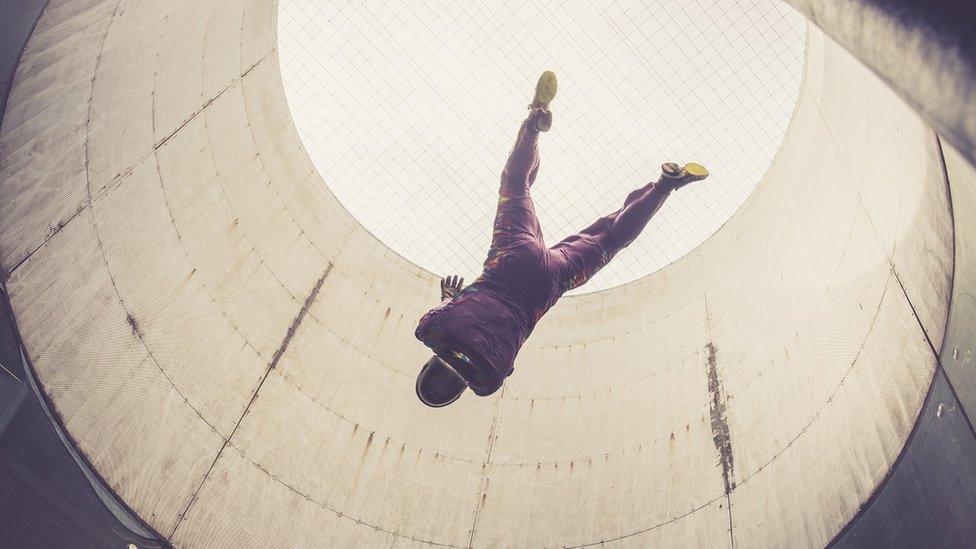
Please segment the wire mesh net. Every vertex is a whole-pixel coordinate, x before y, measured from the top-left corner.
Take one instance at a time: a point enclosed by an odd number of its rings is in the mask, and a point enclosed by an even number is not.
[[[803,18],[776,0],[565,3],[531,2],[334,2],[281,0],[278,25],[283,80],[292,115],[307,151],[329,188],[363,226],[401,255],[440,276],[457,273],[472,281],[480,272],[491,238],[500,174],[541,71],[552,70],[559,76],[559,93],[552,105],[554,125],[540,140],[541,169],[531,192],[548,246],[620,207],[629,192],[658,177],[662,162],[699,162],[710,168],[711,178],[673,194],[636,240],[574,294],[595,291],[632,281],[675,261],[713,234],[741,205],[764,175],[785,133],[797,98],[802,70],[805,30]]]

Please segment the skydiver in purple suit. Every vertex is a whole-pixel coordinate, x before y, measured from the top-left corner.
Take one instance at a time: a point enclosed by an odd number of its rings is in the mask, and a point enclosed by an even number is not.
[[[638,236],[672,191],[709,175],[706,169],[698,164],[663,164],[661,178],[631,192],[621,209],[599,219],[590,226],[550,247],[545,245],[530,193],[539,169],[538,141],[540,133],[550,130],[553,118],[549,105],[556,95],[557,83],[555,73],[545,71],[539,79],[533,99],[502,174],[491,246],[481,275],[466,288],[456,275],[441,280],[442,302],[420,319],[414,335],[435,353],[425,364],[417,377],[416,392],[421,401],[432,408],[452,404],[468,387],[478,396],[488,396],[497,391],[512,372],[515,356],[540,319],[564,293],[585,283],[620,251]]]

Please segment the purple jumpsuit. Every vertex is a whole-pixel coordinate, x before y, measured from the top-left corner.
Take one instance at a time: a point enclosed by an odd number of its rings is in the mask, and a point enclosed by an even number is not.
[[[631,208],[638,214],[626,216],[626,228],[615,222],[628,207],[652,199],[653,183],[632,192],[621,209],[600,219],[579,233],[570,236],[549,248],[545,244],[529,191],[539,170],[538,132],[532,127],[534,111],[520,128],[516,142],[503,171],[491,246],[481,275],[454,298],[428,311],[420,320],[414,335],[458,371],[477,395],[486,396],[498,390],[506,377],[512,373],[515,357],[539,320],[565,292],[583,284],[598,271],[621,249],[629,244],[652,216],[657,207]]]

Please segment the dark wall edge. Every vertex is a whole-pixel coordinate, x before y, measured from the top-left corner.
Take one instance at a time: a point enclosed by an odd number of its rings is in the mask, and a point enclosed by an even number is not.
[[[839,548],[875,547],[963,547],[976,536],[976,429],[945,367],[945,360],[955,360],[956,349],[967,341],[976,341],[976,324],[969,309],[957,307],[960,294],[972,292],[974,285],[970,265],[960,263],[960,251],[976,246],[971,233],[976,226],[971,208],[963,207],[953,196],[969,198],[973,189],[962,189],[963,182],[954,182],[948,172],[940,138],[936,136],[944,178],[949,191],[953,228],[954,257],[946,335],[939,353],[933,378],[918,418],[904,446],[882,481],[853,518],[832,540],[828,546]]]
[[[2,127],[3,115],[6,109],[6,104],[21,56],[41,14],[48,4],[48,0],[0,0],[0,127]]]
[[[138,541],[142,547],[163,547],[167,542],[127,505],[98,473],[67,433],[39,384],[26,354],[14,319],[5,287],[0,283],[1,314],[0,321],[4,341],[0,343],[5,367],[10,369],[24,384],[24,400],[9,420],[14,425],[11,431],[31,431],[28,437],[5,436],[6,429],[0,431],[0,439],[15,446],[12,450],[27,460],[33,459],[60,464],[73,463],[77,471],[61,478],[84,479],[93,495],[89,502],[99,502],[109,514],[89,509],[67,510],[73,517],[60,521],[48,516],[51,521],[69,524],[83,516],[91,522],[90,529],[127,541]],[[15,79],[22,55],[39,20],[48,4],[48,0],[0,0],[0,128],[2,128],[7,101]],[[102,540],[96,535],[86,538],[84,532],[65,542]],[[21,485],[29,490],[37,486],[36,480],[25,476]],[[85,489],[77,483],[58,487],[67,491]],[[37,429],[39,418],[46,418],[50,428]],[[65,512],[65,507],[58,509],[49,509],[51,513]],[[8,503],[17,496],[7,493]],[[45,517],[39,517],[42,526]]]

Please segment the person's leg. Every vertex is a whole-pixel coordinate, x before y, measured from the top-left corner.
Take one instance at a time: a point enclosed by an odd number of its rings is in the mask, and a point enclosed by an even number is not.
[[[681,166],[671,163],[662,165],[662,175],[660,179],[630,193],[622,209],[617,212],[609,231],[610,240],[619,248],[626,247],[639,235],[673,190],[680,188],[689,183],[707,178],[708,174],[704,167],[692,163]]]
[[[547,107],[555,96],[557,85],[555,75],[548,71],[543,73],[536,85],[535,96],[529,107],[528,115],[521,125],[515,142],[501,175],[498,205],[494,222],[491,247],[484,265],[484,273],[476,282],[498,273],[499,262],[505,257],[516,255],[528,258],[545,249],[539,223],[529,191],[536,179],[539,168],[538,140],[540,131],[547,131],[551,126],[552,116]],[[515,277],[519,273],[509,273]]]
[[[537,176],[540,162],[538,151],[538,139],[539,133],[534,126],[536,111],[530,111],[529,115],[520,127],[516,140],[502,173],[499,191],[499,197],[494,221],[491,246],[484,264],[484,273],[476,282],[495,273],[500,260],[520,246],[528,244],[542,248],[542,236],[541,229],[529,191]]]
[[[693,181],[704,179],[708,175],[706,170],[696,164],[689,164],[684,167],[666,163],[660,180],[648,184],[631,192],[620,210],[602,217],[579,233],[568,237],[551,248],[562,255],[561,284],[565,291],[583,284],[604,266],[622,249],[626,247],[636,239],[673,190]]]
[[[539,109],[532,109],[521,125],[515,142],[502,172],[499,193],[500,197],[513,198],[527,196],[532,185],[535,181],[540,162],[538,148],[539,131],[535,127],[535,121],[539,114]]]
[[[552,114],[549,110],[549,105],[555,97],[557,90],[556,74],[546,70],[540,77],[537,83],[533,100],[529,106],[529,113],[519,130],[517,139],[503,170],[500,195],[510,197],[527,196],[529,189],[535,180],[539,165],[538,144],[539,133],[548,131],[552,124]]]
[[[622,249],[633,241],[656,211],[670,192],[659,187],[655,191],[655,183],[649,184],[630,193],[621,209],[600,218],[595,222],[578,233],[570,236],[553,246],[550,250],[556,255],[560,288],[565,292],[582,285],[600,270]]]
[[[639,235],[673,190],[668,186],[659,184],[659,182],[652,182],[641,188],[634,191],[629,194],[623,206],[614,216],[613,221],[608,229],[608,237],[613,246],[619,249],[626,247]]]

